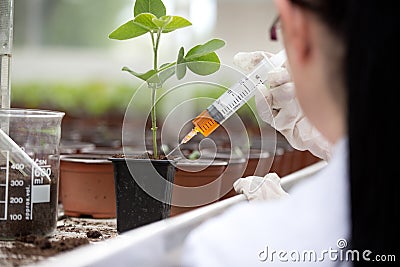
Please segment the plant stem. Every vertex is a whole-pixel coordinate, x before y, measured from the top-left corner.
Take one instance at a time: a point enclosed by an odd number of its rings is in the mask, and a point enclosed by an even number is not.
[[[157,72],[158,68],[158,50],[161,37],[161,28],[157,33],[156,44],[155,42],[154,53],[154,68]]]
[[[157,90],[155,86],[152,86],[151,89],[151,100],[152,104],[151,113],[152,126],[151,131],[152,129],[153,150],[153,155],[156,160],[158,156],[157,133],[157,129],[156,112],[156,106],[155,108],[156,100],[156,90]]]
[[[152,85],[150,86],[152,91],[151,96],[151,100],[152,106],[151,111],[152,129],[151,127],[152,132],[153,148],[153,155],[156,160],[158,157],[157,133],[157,129],[156,108],[156,92],[158,85]],[[153,68],[156,73],[158,72],[158,51],[161,34],[161,30],[160,29],[157,33],[156,41],[154,38],[154,33],[152,32],[150,33],[153,46],[154,59],[153,64]]]

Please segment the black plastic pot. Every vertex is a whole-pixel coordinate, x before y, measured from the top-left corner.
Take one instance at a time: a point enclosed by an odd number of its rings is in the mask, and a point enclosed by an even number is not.
[[[112,157],[108,159],[113,163],[116,200],[117,232],[121,233],[163,219],[168,218],[170,214],[172,191],[172,187],[174,180],[175,168],[170,161],[166,160],[133,159],[129,158],[116,158]]]

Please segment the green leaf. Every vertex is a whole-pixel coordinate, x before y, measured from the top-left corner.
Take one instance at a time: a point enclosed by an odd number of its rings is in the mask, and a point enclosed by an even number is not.
[[[171,63],[166,63],[162,65],[161,64],[160,69],[161,69],[169,65],[171,65],[171,67],[167,68],[164,70],[159,72],[158,76],[161,83],[162,84],[171,77],[175,74],[175,69]]]
[[[134,38],[142,35],[148,32],[149,31],[131,20],[124,24],[119,27],[111,33],[109,34],[109,38],[111,39],[124,40]]]
[[[186,61],[191,61],[215,51],[225,45],[225,41],[218,39],[213,39],[201,45],[198,45],[189,50],[185,58]]]
[[[168,66],[168,65],[172,65],[172,63],[165,63],[161,65],[160,68],[161,69],[162,69]]]
[[[161,87],[164,82],[175,74],[175,68],[171,67],[164,70],[158,73],[154,70],[150,70],[145,73],[138,73],[132,70],[127,67],[123,67],[122,71],[126,71],[129,73],[142,80],[147,82],[148,83],[150,87],[159,88]],[[161,66],[161,68],[166,66],[170,64],[171,63],[166,63]]]
[[[186,19],[182,17],[178,16],[167,16],[172,18],[163,28],[163,33],[166,33],[174,31],[174,30],[190,26],[192,25],[192,23]]]
[[[181,47],[178,54],[177,64],[176,69],[176,73],[178,80],[181,80],[186,74],[186,66],[184,56],[184,47]]]
[[[154,70],[150,70],[145,73],[139,73],[132,70],[127,67],[123,67],[122,70],[122,71],[126,71],[131,74],[145,81],[147,81],[156,74],[156,71]]]
[[[154,15],[158,18],[159,18],[166,15],[166,9],[162,1],[160,0],[136,0],[134,7],[134,15],[135,17],[143,13],[150,13]]]
[[[153,21],[152,22],[158,26],[158,28],[162,29],[163,28],[169,23],[172,21],[172,17],[170,16],[163,16],[160,18],[153,18]]]
[[[150,31],[159,29],[157,25],[153,23],[153,19],[157,19],[158,18],[154,15],[150,13],[142,13],[135,17],[133,21],[137,24],[138,24],[144,28],[148,29]]]
[[[210,53],[197,58],[196,59],[195,61],[188,62],[187,65],[190,70],[196,74],[204,76],[209,75],[219,70],[220,66],[220,62],[219,58],[215,52]]]

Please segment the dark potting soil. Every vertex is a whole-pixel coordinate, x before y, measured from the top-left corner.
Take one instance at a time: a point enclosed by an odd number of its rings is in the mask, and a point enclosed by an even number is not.
[[[17,181],[14,186],[9,186],[8,199],[3,199],[8,202],[7,209],[7,220],[0,220],[0,239],[14,239],[29,235],[45,236],[51,234],[56,228],[57,218],[58,214],[57,209],[58,201],[57,194],[58,182],[53,175],[50,174],[51,182],[38,180],[43,185],[50,184],[50,201],[42,203],[31,203],[32,199],[33,185],[30,175],[25,176],[17,170],[9,169],[9,182],[13,181]],[[6,208],[5,207],[6,204],[0,204],[0,217],[5,217]],[[0,183],[5,183],[5,176],[0,176]],[[5,188],[2,188],[1,197],[5,197]]]
[[[14,241],[12,246],[0,248],[0,252],[4,255],[8,255],[1,266],[21,266],[39,261],[49,257],[54,256],[62,252],[68,251],[73,249],[82,245],[89,244],[89,240],[86,238],[71,238],[67,237],[60,240],[50,240],[49,237],[38,237],[34,235],[21,238]],[[0,258],[0,264],[4,260]]]
[[[24,236],[12,241],[0,241],[0,266],[5,267],[16,267],[39,262],[45,259],[87,244],[98,242],[117,236],[116,219],[101,219],[79,218],[60,216],[57,225],[57,229],[51,236],[47,237],[31,235]]]
[[[102,235],[100,231],[96,230],[89,230],[87,233],[87,237],[90,238],[98,238],[102,237]]]
[[[159,157],[155,158],[154,158],[153,154],[152,154],[148,152],[138,155],[131,155],[119,154],[115,154],[111,157],[116,158],[122,158],[139,159],[148,159],[161,160],[165,160],[168,158],[163,154],[157,156]]]
[[[19,245],[13,248],[20,247],[24,247],[24,252],[25,256],[27,251],[35,252],[34,256],[35,255],[47,256],[54,255],[60,252],[67,251],[77,247],[85,244],[89,244],[89,240],[86,238],[66,237],[59,240],[52,240],[48,237],[40,237],[32,235],[30,236],[23,237],[16,240]],[[26,244],[31,244],[34,246],[26,246]]]

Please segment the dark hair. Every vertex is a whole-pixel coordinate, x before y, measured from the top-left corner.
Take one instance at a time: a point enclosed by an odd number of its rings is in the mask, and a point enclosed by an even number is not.
[[[400,45],[398,40],[400,36],[400,25],[399,12],[397,8],[385,1],[367,0],[290,0],[296,5],[308,9],[317,15],[344,43],[345,50],[343,75],[346,87],[347,105],[348,115],[347,120],[349,147],[349,175],[351,210],[351,249],[356,249],[360,252],[367,250],[373,251],[369,258],[379,255],[395,255],[399,261],[397,238],[399,237],[398,224],[395,218],[399,217],[398,192],[394,183],[399,174],[395,173],[396,165],[390,161],[390,154],[396,154],[397,145],[394,124],[399,121],[394,95],[399,87],[398,82]],[[356,266],[365,266],[366,262],[361,260],[352,263]]]

